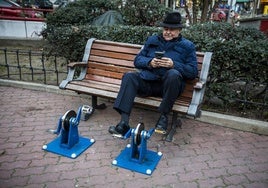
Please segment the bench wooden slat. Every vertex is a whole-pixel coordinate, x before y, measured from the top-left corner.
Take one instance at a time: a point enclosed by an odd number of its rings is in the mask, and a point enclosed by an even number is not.
[[[106,84],[108,83],[104,84],[103,82],[92,81],[86,82],[82,82],[77,81],[73,82],[73,85],[87,87],[103,90],[107,91],[116,92],[116,94],[119,90],[120,85],[119,87],[119,85],[111,84]]]
[[[116,65],[120,66],[119,67],[123,66],[132,68],[134,67],[133,64],[133,60],[129,61],[130,60],[126,60],[111,58],[96,56],[92,55],[92,57],[91,55],[88,63],[94,62],[97,63],[101,64],[102,62],[105,66],[105,64]]]
[[[87,74],[96,75],[106,77],[120,79],[122,78],[122,74],[124,73],[120,72],[117,72],[104,70],[98,69],[93,69],[89,67],[87,71]]]
[[[125,73],[126,72],[133,71],[133,67],[128,67],[116,66],[113,64],[102,64],[95,62],[90,62],[90,64],[88,64],[88,69],[91,69],[95,68],[93,69],[107,70],[115,72]]]
[[[97,81],[107,83],[113,83],[117,85],[120,85],[121,84],[121,80],[117,79],[106,77],[99,76],[95,75],[88,75],[90,74],[86,75],[86,79]]]
[[[128,53],[137,54],[140,50],[142,47],[142,45],[141,45],[126,43],[115,42],[111,41],[95,40],[93,44],[92,49],[102,49],[108,51],[115,51],[123,53]]]
[[[102,57],[106,57],[118,59],[133,61],[133,60],[135,57],[135,55],[133,54],[123,54],[119,52],[113,52],[109,51],[97,50],[92,49],[91,52],[91,54],[97,56]]]

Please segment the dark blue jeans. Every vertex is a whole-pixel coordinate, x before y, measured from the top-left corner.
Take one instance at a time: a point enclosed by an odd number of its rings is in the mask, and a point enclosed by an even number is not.
[[[180,73],[174,69],[169,69],[166,73],[160,80],[154,80],[154,81],[142,79],[137,72],[129,72],[124,74],[119,92],[114,104],[114,109],[118,111],[119,113],[123,112],[129,114],[130,114],[134,103],[134,100],[137,95],[142,97],[151,96],[162,97],[161,103],[159,107],[159,112],[167,114],[171,111],[174,103],[177,98],[182,92],[185,84]]]

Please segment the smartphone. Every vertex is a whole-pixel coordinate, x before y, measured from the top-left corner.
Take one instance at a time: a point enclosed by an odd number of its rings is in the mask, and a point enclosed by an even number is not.
[[[164,55],[165,51],[156,51],[155,54],[155,56],[157,59],[161,59]]]

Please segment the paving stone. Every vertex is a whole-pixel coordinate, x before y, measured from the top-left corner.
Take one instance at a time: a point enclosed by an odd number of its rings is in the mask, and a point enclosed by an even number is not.
[[[163,154],[162,158],[151,176],[142,174],[114,166],[112,162],[129,143],[131,139],[125,140],[114,138],[107,132],[109,125],[115,125],[120,119],[119,115],[112,108],[114,102],[102,99],[108,106],[103,110],[96,110],[88,121],[80,121],[78,129],[81,136],[95,139],[95,143],[75,159],[72,159],[42,150],[42,146],[54,140],[57,136],[50,133],[46,130],[57,128],[59,118],[69,109],[77,111],[80,106],[91,102],[89,98],[31,90],[12,87],[0,86],[0,177],[1,187],[9,188],[24,187],[44,187],[48,188],[83,187],[101,188],[105,187],[114,188],[142,187],[149,188],[167,188],[171,187],[196,188],[225,187],[246,188],[268,188],[268,136],[260,135],[226,128],[188,118],[182,118],[183,126],[175,134],[173,142],[166,142],[161,135],[153,134],[147,143],[148,149],[154,151],[161,151]],[[131,115],[130,124],[134,128],[142,119],[146,130],[153,128],[159,114],[155,111],[135,107]]]

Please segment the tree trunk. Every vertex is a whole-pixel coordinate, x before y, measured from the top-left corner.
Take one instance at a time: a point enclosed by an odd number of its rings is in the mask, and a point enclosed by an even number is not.
[[[192,8],[193,12],[193,24],[197,23],[198,9],[198,4],[197,0],[193,0],[193,4]]]
[[[202,7],[201,20],[199,21],[204,22],[208,19],[206,18],[209,17],[208,13],[209,3],[210,5],[209,0],[203,0],[203,7],[202,5],[203,9]]]
[[[187,5],[185,5],[184,9],[186,13],[187,19],[189,19],[189,23],[190,25],[194,22],[192,22],[192,17],[191,17],[189,9]]]

